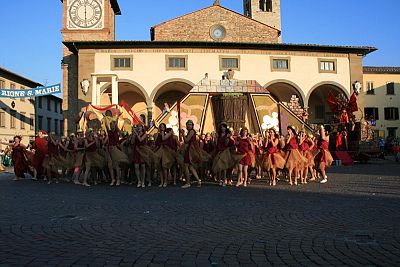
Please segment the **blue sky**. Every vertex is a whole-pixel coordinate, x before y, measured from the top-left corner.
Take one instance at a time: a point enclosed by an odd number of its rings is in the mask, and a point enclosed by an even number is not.
[[[380,49],[364,58],[364,65],[391,66],[400,66],[400,21],[397,14],[400,9],[400,0],[337,0],[333,1],[319,0],[281,0],[283,43],[307,43],[320,44],[374,46]],[[62,81],[60,64],[62,52],[60,28],[61,30],[62,6],[60,0],[20,0],[16,1],[2,1],[0,22],[2,26],[0,44],[0,66],[4,67],[43,84],[54,84]],[[151,1],[127,0],[119,0],[122,16],[117,16],[117,40],[150,40],[149,30],[151,26],[173,18],[211,5],[215,0],[155,0]],[[243,0],[220,0],[222,5],[237,12],[243,13]]]

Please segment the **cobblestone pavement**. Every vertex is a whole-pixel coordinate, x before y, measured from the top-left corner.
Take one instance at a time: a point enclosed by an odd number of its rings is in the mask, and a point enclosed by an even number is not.
[[[68,184],[48,184],[27,180],[14,182],[11,174],[0,174],[0,266],[252,266],[287,265],[296,266],[337,265],[344,266],[400,266],[400,164],[384,161],[350,167],[334,167],[329,170],[329,182],[324,185],[313,183],[303,186],[291,187],[282,182],[275,188],[270,188],[263,180],[254,182],[247,188],[220,187],[208,184],[200,188],[183,189],[171,186],[165,189],[156,187],[141,189],[125,186],[114,188],[107,186],[85,187]]]

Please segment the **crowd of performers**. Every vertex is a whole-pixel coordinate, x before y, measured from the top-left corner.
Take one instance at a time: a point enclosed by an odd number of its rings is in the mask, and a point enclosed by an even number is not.
[[[113,186],[124,184],[132,184],[138,187],[144,187],[156,184],[160,187],[166,187],[170,184],[185,183],[181,186],[186,189],[192,185],[201,186],[202,181],[218,182],[221,186],[233,185],[246,187],[251,181],[250,176],[257,179],[267,178],[270,186],[276,186],[279,179],[283,181],[287,180],[290,185],[305,184],[309,181],[327,182],[326,167],[332,164],[333,159],[328,149],[329,135],[321,125],[318,135],[314,136],[303,131],[296,132],[295,127],[287,127],[288,136],[282,136],[273,128],[266,131],[264,137],[258,134],[250,135],[246,127],[236,132],[224,123],[219,124],[218,133],[200,135],[193,129],[194,123],[189,120],[186,125],[186,130],[181,130],[179,135],[162,123],[157,127],[158,133],[150,137],[143,125],[139,124],[133,127],[131,133],[123,132],[118,129],[116,120],[111,119],[103,129],[96,132],[91,129],[71,135],[67,138],[57,139],[52,132],[47,137],[45,131],[40,131],[34,143],[27,147],[22,144],[20,136],[15,136],[13,144],[1,143],[12,147],[12,158],[16,180],[23,178],[26,173],[30,173],[34,180],[43,179],[49,183],[67,181],[86,186],[108,183]]]

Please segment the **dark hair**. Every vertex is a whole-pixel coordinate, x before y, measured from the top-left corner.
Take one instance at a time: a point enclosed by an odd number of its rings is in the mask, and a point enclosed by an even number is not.
[[[160,131],[162,124],[164,127],[166,132],[167,128],[165,123],[161,123],[158,128],[159,128]]]
[[[222,133],[221,127],[223,126],[226,130],[225,129],[225,134],[227,135],[231,133],[226,123],[221,123],[219,126],[218,133],[219,137]]]
[[[241,129],[239,134],[242,138],[244,136],[244,132],[247,131],[247,134],[249,134],[248,131],[249,130],[245,127]]]

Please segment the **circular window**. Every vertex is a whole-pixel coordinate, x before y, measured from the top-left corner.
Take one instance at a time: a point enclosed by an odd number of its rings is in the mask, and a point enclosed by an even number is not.
[[[226,29],[221,25],[216,25],[210,28],[210,34],[213,39],[218,41],[224,39],[226,35]]]

